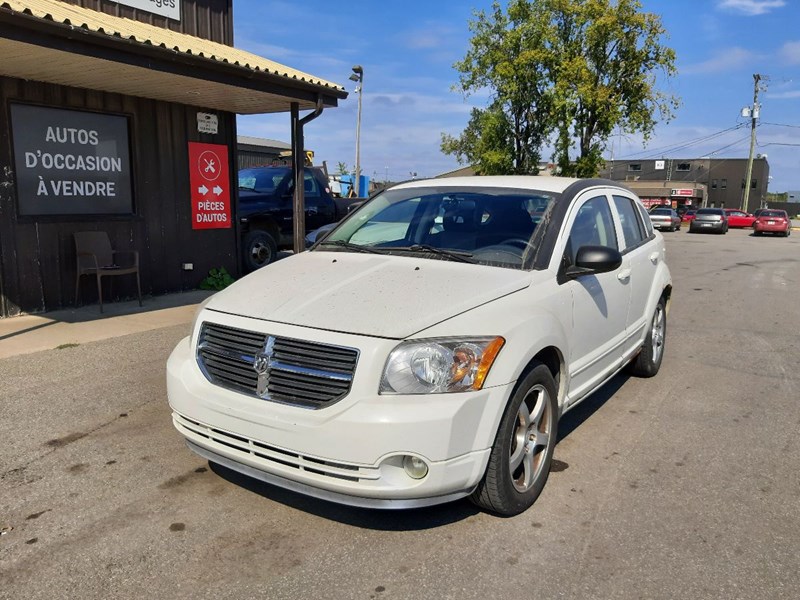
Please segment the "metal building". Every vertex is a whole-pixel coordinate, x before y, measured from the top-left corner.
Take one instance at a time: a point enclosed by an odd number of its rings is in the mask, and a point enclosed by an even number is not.
[[[302,122],[298,111],[333,107],[348,94],[340,86],[233,47],[232,0],[69,0],[0,0],[0,316],[48,310],[73,304],[77,264],[72,234],[84,231],[107,231],[115,249],[139,251],[143,292],[155,294],[195,288],[211,268],[223,266],[233,273],[239,271],[236,207],[236,115],[291,111],[292,131],[302,139]],[[114,291],[121,296],[134,294],[131,285],[121,282]],[[91,303],[97,291],[87,284],[81,293]]]

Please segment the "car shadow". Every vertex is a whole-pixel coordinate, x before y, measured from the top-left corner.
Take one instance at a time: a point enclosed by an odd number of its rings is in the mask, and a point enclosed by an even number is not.
[[[559,422],[557,444],[565,439],[593,415],[612,397],[618,392],[631,377],[629,374],[622,372],[616,375],[603,386],[564,415]]]

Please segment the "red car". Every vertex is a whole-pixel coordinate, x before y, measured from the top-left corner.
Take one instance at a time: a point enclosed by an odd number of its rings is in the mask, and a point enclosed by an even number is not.
[[[696,209],[690,209],[683,213],[681,217],[681,221],[685,223],[690,223],[695,217],[696,213]]]
[[[731,228],[747,228],[752,227],[756,219],[757,218],[753,215],[737,209],[729,209],[725,209],[728,219],[728,226]]]
[[[761,212],[753,224],[754,232],[754,236],[759,236],[765,233],[771,233],[780,234],[786,237],[790,235],[791,231],[791,222],[785,210],[776,210],[768,209]]]

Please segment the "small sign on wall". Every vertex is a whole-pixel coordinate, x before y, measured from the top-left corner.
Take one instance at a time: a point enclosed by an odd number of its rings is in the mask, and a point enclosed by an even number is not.
[[[232,228],[228,155],[228,147],[224,145],[189,142],[189,160],[192,212],[192,229]]]
[[[663,160],[656,160],[655,163],[655,167],[654,165],[655,170],[664,170],[665,168],[665,161]]]
[[[197,115],[197,128],[199,133],[216,134],[218,133],[218,119],[217,115],[212,113],[198,112]]]
[[[179,21],[181,18],[180,10],[181,0],[112,0],[119,4],[128,6]]]

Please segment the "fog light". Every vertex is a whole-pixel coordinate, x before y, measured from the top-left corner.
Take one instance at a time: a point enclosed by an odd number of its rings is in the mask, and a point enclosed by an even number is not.
[[[403,466],[405,471],[408,476],[414,479],[422,479],[428,474],[428,465],[421,459],[414,456],[405,456],[403,460]]]

